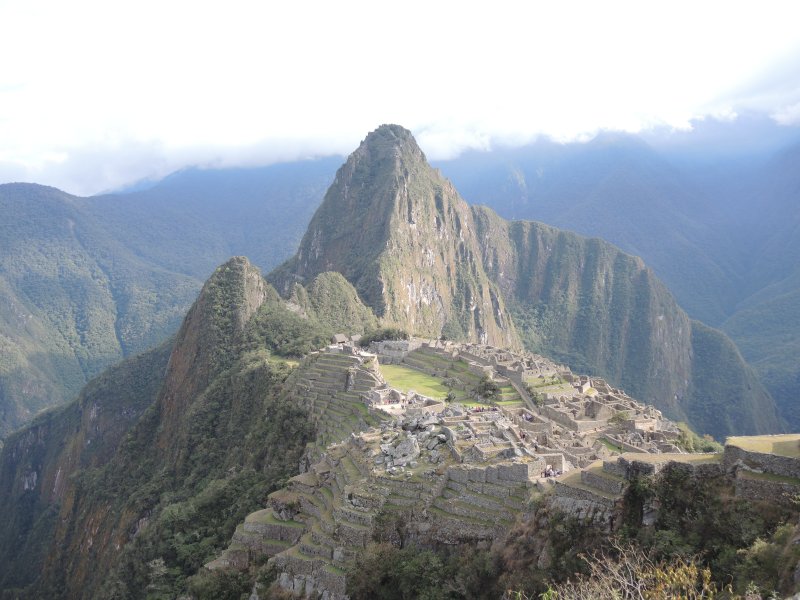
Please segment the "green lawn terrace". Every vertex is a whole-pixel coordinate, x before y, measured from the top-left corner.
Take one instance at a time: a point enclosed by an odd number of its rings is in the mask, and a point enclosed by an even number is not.
[[[744,436],[735,436],[726,438],[726,445],[734,446],[747,451],[765,454],[772,454],[785,457],[800,459],[800,434],[782,434],[778,435]]]
[[[470,406],[494,404],[511,408],[525,405],[530,400],[519,377],[516,382],[503,375],[487,360],[468,353],[462,355],[461,350],[467,346],[446,342],[411,340],[373,343],[369,349],[377,354],[387,383],[404,392],[413,391],[439,401],[445,399],[449,394],[453,401]],[[476,395],[476,390],[484,377],[490,378],[499,389],[491,397],[483,398]]]
[[[346,352],[340,346],[332,346],[321,351],[309,353],[289,376],[286,387],[287,400],[295,401],[309,410],[317,431],[314,456],[320,455],[328,445],[345,439],[355,431],[360,431],[379,424],[391,416],[370,406],[367,400],[371,392],[386,385],[377,367],[375,356],[358,350],[352,345]]]

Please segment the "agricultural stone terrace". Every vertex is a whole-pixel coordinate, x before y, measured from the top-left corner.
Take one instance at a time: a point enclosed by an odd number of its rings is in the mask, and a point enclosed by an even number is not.
[[[302,596],[336,600],[346,599],[345,567],[373,539],[392,539],[401,521],[413,538],[430,543],[489,543],[504,534],[535,497],[555,509],[611,532],[619,525],[624,496],[632,478],[653,476],[667,468],[681,468],[694,477],[729,477],[739,498],[788,504],[800,493],[800,436],[767,436],[729,439],[724,454],[683,454],[672,444],[679,432],[658,410],[642,405],[600,379],[574,375],[566,368],[534,355],[519,355],[485,346],[411,340],[375,344],[366,353],[347,339],[307,356],[287,378],[287,397],[307,406],[318,429],[316,444],[310,445],[299,474],[285,488],[270,495],[267,508],[249,515],[236,531],[226,552],[206,567],[244,569],[253,561],[269,557],[282,587]],[[642,523],[654,523],[659,507],[646,505]],[[490,399],[479,396],[487,381],[495,382]],[[383,377],[382,361],[393,365],[392,377]],[[436,397],[428,397],[406,388],[414,384]],[[386,379],[405,382],[402,390],[389,384]]]

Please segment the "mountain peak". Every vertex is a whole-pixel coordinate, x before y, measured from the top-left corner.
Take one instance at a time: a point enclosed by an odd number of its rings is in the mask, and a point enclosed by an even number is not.
[[[407,163],[414,163],[427,165],[427,160],[410,131],[399,125],[391,124],[384,124],[368,134],[359,147],[349,158],[347,162],[353,166],[365,162],[374,167],[382,166],[402,170],[404,165],[407,170]]]
[[[519,346],[519,340],[494,286],[487,278],[480,259],[479,245],[472,232],[472,217],[469,207],[452,185],[430,166],[410,131],[397,125],[382,125],[370,133],[339,170],[321,205],[314,216],[295,256],[269,276],[269,280],[286,296],[296,282],[307,284],[318,274],[327,271],[338,271],[355,287],[360,297],[386,323],[426,337],[445,336],[514,347]]]
[[[377,148],[384,148],[388,147],[399,148],[409,145],[418,150],[417,144],[411,132],[407,129],[399,125],[393,124],[383,124],[373,131],[369,133],[362,143],[362,146],[367,146]]]

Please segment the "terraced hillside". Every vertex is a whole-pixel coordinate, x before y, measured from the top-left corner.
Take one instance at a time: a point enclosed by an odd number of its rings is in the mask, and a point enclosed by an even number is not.
[[[374,430],[354,437],[346,442],[329,447],[328,452],[307,472],[292,478],[286,488],[270,495],[268,508],[253,514],[238,528],[230,546],[220,558],[207,565],[209,569],[244,568],[260,556],[272,556],[270,562],[279,573],[279,585],[301,595],[326,594],[330,598],[343,598],[346,593],[345,569],[374,538],[390,538],[397,535],[396,523],[414,518],[416,533],[447,544],[494,539],[510,526],[517,512],[523,509],[529,495],[531,473],[540,468],[540,463],[533,460],[512,465],[501,462],[491,466],[469,467],[453,465],[432,469],[429,464],[419,464],[401,473],[391,474],[375,469],[375,460],[381,454],[380,445],[388,439],[386,435]]]
[[[370,361],[357,356],[328,352],[313,352],[303,359],[287,381],[287,400],[297,402],[309,411],[313,419],[317,432],[316,446],[321,453],[329,445],[346,439],[351,433],[378,425],[389,416],[368,407],[363,398],[370,391],[384,384],[379,373],[370,368]]]

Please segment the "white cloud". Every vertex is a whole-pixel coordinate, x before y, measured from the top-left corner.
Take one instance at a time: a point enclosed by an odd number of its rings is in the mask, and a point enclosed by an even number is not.
[[[692,119],[738,111],[741,105],[777,115],[799,99],[771,93],[782,79],[757,80],[774,65],[797,65],[796,10],[793,2],[774,2],[755,8],[751,2],[676,2],[660,5],[630,1],[556,3],[413,1],[394,6],[372,2],[271,3],[234,0],[225,3],[141,0],[135,4],[110,1],[0,0],[0,51],[8,60],[0,73],[0,164],[23,177],[86,193],[125,183],[127,177],[153,175],[189,160],[216,164],[263,163],[301,155],[349,152],[366,133],[385,121],[403,124],[419,135],[421,145],[433,159],[451,156],[466,148],[521,143],[543,133],[559,140],[579,139],[603,129],[636,131],[655,126],[689,129]],[[744,95],[742,85],[756,86]]]
[[[782,107],[771,115],[775,121],[782,125],[800,125],[800,101],[792,105]]]

